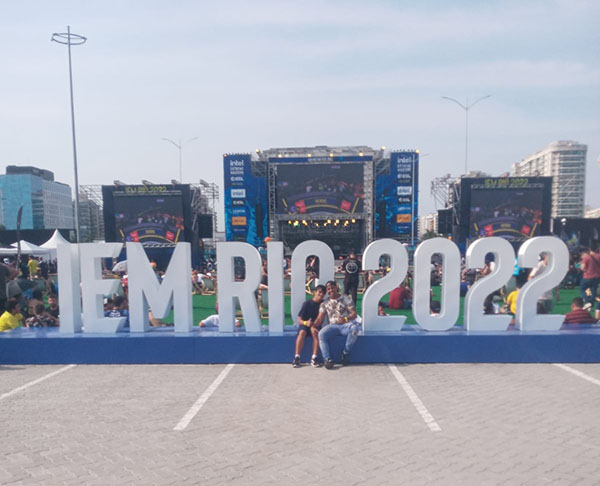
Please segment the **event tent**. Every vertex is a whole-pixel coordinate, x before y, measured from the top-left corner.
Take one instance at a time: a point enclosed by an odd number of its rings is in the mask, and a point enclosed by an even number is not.
[[[51,258],[56,258],[56,249],[59,244],[69,244],[69,241],[65,239],[57,229],[56,229],[51,238],[40,246],[42,248],[50,251]]]
[[[50,250],[41,247],[32,243],[22,240],[20,241],[21,251],[22,254],[30,254],[36,256],[40,256],[48,258],[50,257]],[[14,253],[10,254],[16,254],[18,250],[18,243],[16,242],[10,245],[14,248]]]

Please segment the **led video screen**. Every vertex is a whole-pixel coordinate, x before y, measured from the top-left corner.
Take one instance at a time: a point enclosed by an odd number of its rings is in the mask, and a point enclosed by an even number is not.
[[[183,237],[184,229],[183,201],[181,191],[174,190],[157,194],[142,195],[113,192],[114,218],[118,240],[130,242],[137,242],[176,243]]]
[[[293,164],[279,164],[277,168],[277,213],[282,214],[296,215],[303,214],[332,214],[341,213],[352,214],[364,212],[364,167],[362,163],[304,164]]]
[[[499,236],[509,240],[520,241],[539,235],[541,231],[544,192],[544,188],[476,188],[472,186],[471,191],[471,210],[469,238],[477,238],[491,236]]]

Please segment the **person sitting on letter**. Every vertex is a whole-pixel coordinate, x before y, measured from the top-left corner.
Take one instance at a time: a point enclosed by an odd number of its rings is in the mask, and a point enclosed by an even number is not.
[[[318,317],[314,324],[320,327],[326,314],[327,314],[330,324],[319,331],[319,343],[325,362],[324,364],[326,369],[332,369],[334,365],[330,352],[329,344],[329,340],[338,335],[346,336],[346,340],[344,348],[342,352],[341,361],[344,365],[348,363],[351,349],[356,341],[361,322],[354,308],[351,297],[346,295],[340,295],[338,287],[335,281],[328,281],[326,285],[326,289],[330,299],[321,304]]]

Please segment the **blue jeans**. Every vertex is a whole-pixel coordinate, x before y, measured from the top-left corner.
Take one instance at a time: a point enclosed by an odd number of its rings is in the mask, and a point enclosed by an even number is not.
[[[344,351],[349,353],[357,338],[360,325],[354,321],[343,324],[330,324],[319,331],[319,344],[324,360],[331,359],[329,344],[330,339],[335,336],[347,336]]]
[[[600,278],[593,278],[591,279],[582,279],[580,283],[580,289],[581,297],[583,298],[584,302],[588,302],[593,304],[596,296],[597,289],[600,283]],[[591,293],[591,297],[586,295],[586,289],[590,289]]]

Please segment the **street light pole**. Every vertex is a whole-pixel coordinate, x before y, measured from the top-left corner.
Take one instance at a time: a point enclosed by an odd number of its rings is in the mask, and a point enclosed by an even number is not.
[[[67,26],[67,33],[53,33],[50,40],[60,44],[67,45],[68,49],[69,78],[70,86],[71,121],[72,129],[72,139],[74,163],[75,200],[75,210],[74,212],[75,220],[76,243],[80,243],[79,210],[79,194],[78,171],[75,122],[73,88],[71,50],[71,45],[83,45],[87,40],[87,38],[77,34],[71,33],[70,26]]]
[[[176,142],[168,138],[162,138],[162,140],[166,141],[172,144],[178,149],[179,155],[179,182],[183,184],[182,167],[182,154],[183,146],[188,143],[198,139],[200,137],[194,137],[184,142],[180,139]]]
[[[441,98],[452,101],[459,105],[463,109],[465,110],[465,174],[469,173],[468,172],[468,114],[470,109],[476,104],[484,99],[491,97],[491,95],[487,95],[477,99],[477,100],[470,104],[467,96],[466,103],[464,106],[460,101],[453,98],[444,96]]]

